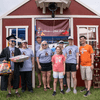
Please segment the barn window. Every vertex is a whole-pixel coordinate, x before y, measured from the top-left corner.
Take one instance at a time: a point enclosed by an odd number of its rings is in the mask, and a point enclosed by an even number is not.
[[[28,34],[27,36],[28,32],[28,26],[6,26],[6,37],[12,34],[15,35],[17,39],[16,40],[16,47],[19,47],[21,43],[22,40],[28,40]],[[8,43],[7,44],[8,46]]]
[[[80,43],[79,37],[83,35],[86,36],[87,40],[87,44],[90,44],[93,48],[94,49],[97,47],[98,43],[98,26],[90,25],[77,25],[77,29],[78,39],[78,46],[82,45]]]

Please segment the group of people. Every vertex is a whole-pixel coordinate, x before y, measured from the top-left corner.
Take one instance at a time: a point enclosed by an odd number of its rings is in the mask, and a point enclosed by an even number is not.
[[[76,73],[79,68],[79,55],[80,57],[80,68],[82,80],[84,80],[85,84],[85,88],[80,91],[81,92],[86,91],[86,93],[84,95],[85,97],[89,95],[90,95],[90,91],[92,76],[92,71],[94,67],[94,53],[91,45],[86,44],[86,37],[84,36],[80,36],[80,43],[81,45],[79,49],[78,48],[77,46],[72,43],[74,43],[73,40],[74,40],[72,36],[68,37],[69,47],[68,45],[65,49],[64,46],[64,41],[59,41],[59,46],[56,47],[56,49],[52,55],[52,51],[48,46],[47,41],[40,41],[42,40],[40,36],[37,36],[36,51],[36,68],[38,75],[39,85],[36,87],[40,88],[41,86],[41,72],[42,74],[42,79],[44,87],[44,91],[47,91],[47,89],[53,90],[52,89],[50,86],[51,74],[51,70],[53,70],[53,76],[54,80],[53,85],[54,90],[52,95],[55,96],[56,94],[56,88],[58,77],[60,83],[61,93],[64,94],[63,88],[63,84],[65,87],[67,84],[68,88],[66,91],[66,93],[69,93],[71,91],[70,86],[70,72],[71,72],[73,80],[74,90],[73,88],[73,93],[76,94],[77,92],[76,88],[77,84],[77,82]]]
[[[22,41],[22,48],[17,48],[15,47],[15,43],[16,37],[13,35],[10,36],[6,38],[8,40],[9,46],[3,49],[3,50],[0,55],[0,58],[2,58],[3,62],[8,61],[10,61],[11,62],[11,66],[12,74],[7,76],[2,76],[1,79],[1,89],[3,90],[7,90],[7,85],[8,87],[8,93],[7,98],[11,97],[11,81],[13,78],[13,88],[15,89],[15,93],[19,98],[20,96],[19,92],[18,94],[19,82],[19,75],[21,75],[21,80],[22,92],[25,92],[26,90],[26,84],[27,82],[28,91],[32,93],[33,93],[32,83],[32,79],[31,74],[32,76],[32,70],[34,67],[34,59],[35,61],[35,67],[37,74],[39,82],[37,88],[39,88],[43,85],[42,84],[43,81],[44,91],[47,91],[47,89],[52,90],[51,85],[50,87],[51,76],[51,72],[53,69],[53,76],[54,80],[53,85],[53,94],[51,95],[55,96],[56,95],[56,91],[57,81],[59,78],[60,87],[61,91],[59,91],[63,94],[65,93],[62,86],[68,86],[68,88],[66,91],[66,93],[69,93],[71,91],[70,86],[70,71],[72,74],[74,88],[73,86],[73,93],[76,94],[77,92],[76,88],[77,84],[77,82],[76,73],[79,68],[79,54],[80,56],[80,67],[82,80],[86,81],[85,82],[85,88],[79,92],[87,91],[86,92],[84,95],[85,97],[89,95],[90,95],[90,91],[92,76],[92,71],[94,67],[94,55],[93,50],[91,45],[86,44],[86,37],[84,36],[80,36],[80,40],[81,44],[79,50],[77,46],[73,44],[74,39],[70,36],[68,37],[69,47],[68,45],[65,49],[64,46],[64,41],[59,41],[59,46],[57,46],[55,52],[53,53],[51,49],[50,49],[46,40],[42,41],[42,40],[41,36],[37,36],[36,39],[37,42],[35,43],[35,57],[34,55],[32,50],[27,47],[28,46],[28,42],[25,40]],[[12,62],[9,58],[19,55],[22,55],[20,54],[29,56],[29,59],[22,62]],[[41,80],[41,72],[42,74],[42,83]]]

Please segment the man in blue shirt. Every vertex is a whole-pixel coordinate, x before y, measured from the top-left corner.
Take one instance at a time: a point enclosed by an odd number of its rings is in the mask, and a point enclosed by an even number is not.
[[[37,54],[37,51],[40,49],[40,46],[41,46],[41,41],[42,41],[42,39],[41,36],[37,36],[36,39],[37,42],[35,43],[35,56]],[[37,61],[35,60],[35,69],[38,74],[39,85],[37,86],[39,88],[41,87],[41,70],[38,67]],[[36,58],[35,59],[36,59]]]

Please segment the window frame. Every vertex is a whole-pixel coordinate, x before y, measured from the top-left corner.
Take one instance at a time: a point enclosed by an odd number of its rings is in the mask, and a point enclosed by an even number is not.
[[[12,29],[16,29],[16,35],[18,39],[18,29],[21,28],[25,28],[25,40],[29,41],[28,40],[28,27],[30,26],[6,26],[6,37],[8,37],[9,32],[9,28]],[[6,46],[8,46],[8,41],[6,39]],[[15,45],[18,46],[18,45],[19,44]]]
[[[77,25],[77,34],[78,40],[77,38],[78,47],[80,47],[80,43],[79,40],[80,42],[79,37],[80,33],[79,32],[79,28],[84,28],[84,27],[88,29],[89,28],[96,28],[96,40],[88,40],[87,44],[88,43],[91,41],[96,41],[97,42],[96,46],[98,44],[99,40],[98,33],[98,29],[99,25]],[[88,32],[86,33],[88,34]],[[88,36],[89,35],[87,35],[87,36]]]

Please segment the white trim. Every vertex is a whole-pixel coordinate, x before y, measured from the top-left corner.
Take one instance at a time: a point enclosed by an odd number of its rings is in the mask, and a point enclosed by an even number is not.
[[[8,37],[8,28],[6,28],[6,37]],[[6,48],[8,46],[8,42],[6,38]]]
[[[28,42],[28,27],[30,26],[5,26],[6,30],[6,37],[8,37],[8,29],[11,28],[16,28],[17,29],[16,32],[17,30],[16,35],[18,34],[18,28],[25,28],[26,29],[25,33],[26,31],[25,36],[25,37]],[[7,42],[8,42],[6,39],[6,45],[7,47]]]
[[[77,27],[99,27],[99,25],[77,25]]]
[[[73,18],[71,18],[71,35],[74,39],[73,28]]]
[[[77,27],[77,37],[78,35],[77,39],[78,37],[77,42],[79,48],[80,43],[79,42],[79,27]]]
[[[0,21],[0,53],[2,50],[2,44],[3,46],[2,41],[2,18]]]
[[[42,18],[41,17],[37,18],[34,19],[38,20],[62,20],[71,19],[69,18],[58,18],[60,17],[56,18],[44,18],[46,17]]]
[[[30,26],[5,26],[5,28],[28,28]]]
[[[97,26],[96,30],[97,34],[97,43],[99,43],[98,31],[99,30]]]
[[[96,40],[88,40],[88,42],[91,41],[97,41],[97,44],[99,42],[98,31],[98,29],[99,25],[76,25],[77,27],[77,32],[78,40],[77,38],[78,48],[80,46],[79,39],[79,28],[82,27],[88,27],[86,28],[91,27],[95,27],[96,29]],[[87,33],[87,35],[88,35],[88,34]],[[87,36],[87,38],[88,38],[88,37]]]
[[[34,49],[35,45],[35,18],[32,18],[32,49],[35,56],[35,47]],[[34,69],[32,71],[32,87],[35,88],[35,62],[34,64]]]
[[[24,0],[24,1],[12,9],[6,13],[4,15],[0,16],[0,19],[5,17],[6,16],[20,7],[29,1],[31,0]]]
[[[78,0],[74,0],[77,2],[82,5],[89,10],[95,14],[99,16],[100,16],[100,14],[96,11],[82,2],[83,1]]]
[[[51,18],[51,15],[20,15],[14,16],[15,15],[11,16],[6,16],[2,19],[5,19],[10,18],[8,19],[13,18],[34,18],[32,17],[37,18],[37,17],[44,18]],[[67,18],[69,17],[78,18],[100,18],[99,16],[95,15],[55,15],[55,18],[61,18],[59,17],[64,18],[68,17]],[[53,18],[52,17],[52,19],[53,19]]]

